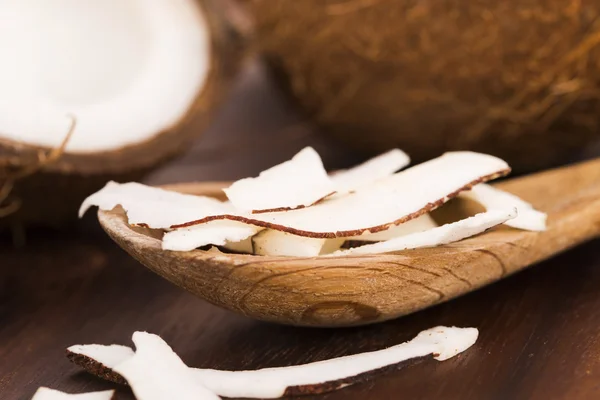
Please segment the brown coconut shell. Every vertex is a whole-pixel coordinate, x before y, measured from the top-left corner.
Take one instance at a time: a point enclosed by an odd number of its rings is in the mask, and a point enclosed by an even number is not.
[[[304,111],[328,133],[366,153],[377,153],[396,146],[405,150],[418,161],[429,159],[449,150],[470,149],[499,156],[507,160],[517,172],[538,169],[563,162],[600,136],[600,1],[590,0],[477,0],[434,1],[430,0],[244,0],[256,21],[257,45],[274,67],[285,86]]]
[[[16,181],[9,200],[5,200],[4,204],[16,200],[22,203],[18,210],[0,221],[0,225],[11,223],[31,225],[60,226],[77,219],[77,210],[85,197],[98,190],[109,180],[129,181],[141,179],[144,175],[185,150],[192,140],[198,137],[211,119],[213,113],[221,103],[232,81],[246,56],[246,45],[250,38],[250,28],[249,23],[230,0],[197,0],[203,11],[211,33],[211,64],[205,86],[181,121],[172,128],[156,135],[145,142],[123,147],[118,150],[92,153],[65,153],[56,161],[43,166],[36,172]],[[0,188],[3,178],[11,172],[36,163],[40,152],[48,152],[53,149],[44,148],[2,139],[0,134]]]

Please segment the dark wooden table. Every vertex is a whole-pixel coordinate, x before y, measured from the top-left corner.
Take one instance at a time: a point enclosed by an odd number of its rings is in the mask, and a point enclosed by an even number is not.
[[[313,398],[334,399],[600,399],[600,240],[590,243],[477,292],[408,317],[375,326],[347,329],[313,329],[286,327],[257,322],[214,307],[159,278],[131,259],[102,233],[92,216],[68,233],[43,231],[29,232],[25,248],[15,249],[5,236],[0,245],[0,400],[29,399],[40,385],[71,392],[99,390],[115,387],[78,371],[64,356],[64,348],[75,343],[129,343],[134,330],[145,330],[162,335],[190,366],[229,369],[246,369],[297,364],[386,347],[408,340],[421,330],[437,325],[473,326],[480,329],[480,339],[474,347],[458,357],[442,363],[431,360],[391,372],[337,392]],[[253,66],[239,85],[230,105],[226,107],[216,123],[188,155],[154,174],[148,181],[156,183],[194,179],[230,179],[254,173],[289,156],[306,144],[314,145],[324,156],[330,168],[342,167],[354,159],[351,153],[316,136],[313,130],[287,111],[276,91],[265,82],[260,67]],[[128,390],[121,387],[118,399],[132,399]]]

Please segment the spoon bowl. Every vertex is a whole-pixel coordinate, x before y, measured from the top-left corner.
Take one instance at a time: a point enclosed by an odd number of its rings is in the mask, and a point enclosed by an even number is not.
[[[98,215],[101,225],[114,241],[142,264],[169,281],[214,304],[256,319],[291,325],[328,327],[363,325],[393,319],[457,297],[504,278],[531,265],[584,242],[600,236],[600,159],[498,183],[497,187],[517,195],[530,202],[538,209],[548,213],[548,229],[544,232],[528,232],[502,226],[475,237],[448,245],[393,253],[359,256],[302,258],[294,257],[276,257],[221,253],[215,250],[180,252],[166,251],[161,248],[161,231],[129,226],[123,210],[99,211]],[[222,188],[228,186],[227,182],[173,184],[165,188],[182,192],[223,198]],[[456,202],[448,207],[446,213],[472,213],[472,204]],[[436,218],[444,219],[446,215],[440,214]]]

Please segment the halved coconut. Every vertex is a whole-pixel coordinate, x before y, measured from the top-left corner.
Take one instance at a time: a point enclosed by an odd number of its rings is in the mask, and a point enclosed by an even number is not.
[[[165,342],[158,336],[144,332],[134,332],[132,339],[136,347],[136,351],[134,355],[114,367],[114,371],[126,379],[137,400],[164,400],[168,399],[187,400],[216,400],[220,398],[207,388],[189,372],[190,370]]]
[[[114,394],[114,390],[103,391],[78,394],[69,394],[59,391],[51,389],[44,387],[40,387],[33,396],[32,400],[109,400],[113,399]]]
[[[507,225],[519,229],[533,231],[542,231],[546,230],[546,224],[547,214],[534,209],[531,204],[512,194],[493,187],[486,184],[480,184],[475,186],[469,191],[461,193],[461,197],[467,198],[475,201],[479,203],[488,210],[510,207],[516,207],[519,216],[504,223]]]
[[[9,175],[10,171],[37,164],[40,152],[59,147],[71,121],[64,116],[69,113],[77,119],[77,126],[59,161],[44,166],[40,171],[18,182],[11,196],[22,200],[22,207],[13,217],[25,223],[58,223],[75,218],[77,206],[86,195],[96,190],[110,178],[134,179],[182,150],[201,131],[213,109],[217,106],[243,55],[242,46],[246,42],[245,28],[238,18],[231,18],[231,2],[220,0],[160,0],[149,2],[134,0],[59,0],[51,3],[41,0],[10,0],[0,3],[0,47],[4,61],[0,66],[0,165],[0,176]],[[182,130],[184,125],[192,120],[196,122],[193,128]]]
[[[478,330],[474,328],[463,328],[438,326],[421,332],[412,340],[386,349],[347,356],[301,365],[241,371],[225,371],[210,369],[188,369],[190,375],[196,383],[221,396],[236,398],[276,398],[297,393],[323,393],[339,389],[360,381],[361,375],[412,359],[432,355],[437,361],[443,361],[453,357],[471,347],[478,339]],[[99,369],[90,366],[94,363],[114,369],[115,375],[124,369],[131,370],[129,366],[123,368],[129,361],[123,363],[115,362],[113,348],[107,347],[106,356],[97,350],[103,346],[95,345],[79,345],[70,347],[78,353],[68,352],[69,359],[93,374]],[[157,336],[145,334],[147,343],[142,345],[146,354],[138,356],[141,344],[139,337],[136,342],[138,360],[148,360],[152,357],[153,362],[144,368],[152,369],[157,363],[159,370],[176,360],[172,372],[178,374],[182,373],[181,361],[164,341]],[[133,358],[128,350],[119,350],[123,358]],[[139,366],[136,372],[142,371],[143,367]],[[135,332],[134,338],[141,333]]]
[[[440,245],[452,243],[481,233],[493,227],[509,221],[517,216],[517,211],[514,207],[513,209],[497,210],[492,210],[452,223],[424,231],[397,237],[389,240],[376,243],[334,252],[331,256],[340,256],[366,254],[372,254],[390,252],[427,247],[432,247]]]
[[[223,189],[230,201],[240,212],[262,212],[291,210],[310,206],[333,194],[335,190],[333,182],[329,178],[318,153],[312,147],[307,147],[295,155],[292,159],[261,172],[257,178],[247,178],[236,181],[230,187]]]

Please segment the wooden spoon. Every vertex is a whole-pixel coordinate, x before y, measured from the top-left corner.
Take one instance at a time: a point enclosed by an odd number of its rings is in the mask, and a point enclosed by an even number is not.
[[[99,220],[106,232],[125,250],[148,268],[175,284],[214,304],[256,319],[294,325],[317,326],[346,326],[373,323],[392,319],[448,300],[496,281],[567,249],[600,235],[600,159],[503,182],[496,186],[518,195],[549,215],[547,231],[540,233],[523,231],[506,227],[496,228],[484,234],[450,245],[378,255],[325,258],[267,257],[262,256],[227,254],[211,251],[172,252],[161,250],[160,232],[128,226],[123,211],[99,212]],[[188,183],[169,187],[183,192],[222,197],[221,189],[228,183]]]

